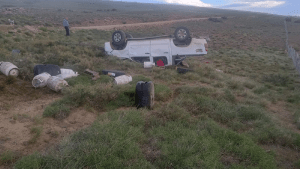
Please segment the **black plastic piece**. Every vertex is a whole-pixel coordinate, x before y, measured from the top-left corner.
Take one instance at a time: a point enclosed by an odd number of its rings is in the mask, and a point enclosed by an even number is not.
[[[116,77],[120,76],[125,75],[125,72],[114,70],[102,70],[102,74],[106,75],[110,75],[111,76]]]
[[[177,68],[177,72],[180,73],[184,74],[192,70],[188,69],[182,68]]]
[[[51,76],[55,76],[61,74],[61,71],[59,66],[50,64],[45,64],[43,65],[35,65],[34,68],[34,76],[38,75],[45,72],[50,74]]]

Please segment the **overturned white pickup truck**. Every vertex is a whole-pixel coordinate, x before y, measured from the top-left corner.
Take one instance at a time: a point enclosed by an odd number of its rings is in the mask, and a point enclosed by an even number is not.
[[[112,42],[105,42],[105,50],[108,55],[112,55],[122,59],[128,59],[143,63],[144,62],[151,62],[157,64],[157,61],[162,60],[165,66],[172,65],[177,65],[181,63],[186,57],[191,56],[201,56],[207,54],[207,49],[208,47],[206,39],[191,38],[190,34],[188,29],[184,27],[180,27],[175,30],[174,36],[160,36],[144,38],[134,38],[130,35],[126,34],[122,31],[115,31],[112,36]]]

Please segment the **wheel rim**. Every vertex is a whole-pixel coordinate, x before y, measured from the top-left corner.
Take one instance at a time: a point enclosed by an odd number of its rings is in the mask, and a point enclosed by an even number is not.
[[[114,36],[114,41],[116,42],[120,42],[122,38],[121,34],[120,33],[116,33]]]
[[[183,29],[179,29],[181,30],[178,30],[177,35],[178,38],[183,39],[187,36],[187,31]]]

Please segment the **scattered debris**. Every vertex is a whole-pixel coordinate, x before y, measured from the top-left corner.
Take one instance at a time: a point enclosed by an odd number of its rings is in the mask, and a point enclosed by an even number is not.
[[[157,61],[157,66],[162,67],[160,66],[165,66],[163,61],[160,59]]]
[[[33,78],[32,83],[33,87],[37,88],[42,87],[48,86],[47,85],[47,83],[48,79],[52,76],[48,73],[44,72],[44,73],[38,75]]]
[[[136,104],[137,108],[146,107],[150,109],[153,109],[154,105],[154,84],[150,81],[148,82],[140,81],[136,83],[135,100],[135,106]]]
[[[149,62],[144,62],[144,68],[151,68],[156,65],[154,64],[156,63]]]
[[[223,71],[218,69],[215,70],[222,73],[223,73]]]
[[[123,84],[127,84],[132,81],[132,77],[131,76],[123,75],[121,76],[115,77],[114,82],[115,84],[119,85]]]
[[[183,66],[184,66],[188,68],[189,68],[189,65],[184,61],[183,60],[180,64]]]
[[[17,77],[19,75],[19,71],[18,67],[13,64],[9,62],[0,62],[0,70],[4,75],[8,76],[12,76]]]
[[[181,68],[176,67],[177,72],[180,73],[184,74],[192,70],[189,69]]]
[[[87,70],[86,68],[85,73],[89,74],[93,76],[92,80],[98,80],[96,79],[100,78],[99,73],[88,69]]]
[[[112,76],[112,77],[116,77],[120,76],[125,75],[125,72],[120,71],[116,70],[102,70],[102,74]]]
[[[10,25],[14,25],[14,20],[8,19],[8,20],[10,24]]]
[[[79,75],[78,72],[74,72],[73,70],[69,69],[59,69],[61,70],[61,74],[57,75],[57,77],[59,77],[63,79],[69,79],[67,78],[77,77]]]
[[[20,50],[18,49],[13,49],[12,52],[12,54],[19,54],[20,52]]]
[[[49,78],[47,82],[47,87],[54,91],[59,92],[61,91],[64,86],[68,86],[68,84],[65,80],[55,76],[53,76]]]
[[[49,73],[51,76],[55,76],[61,74],[61,71],[59,66],[50,64],[45,64],[43,65],[36,65],[34,68],[34,76],[38,75],[45,72]]]

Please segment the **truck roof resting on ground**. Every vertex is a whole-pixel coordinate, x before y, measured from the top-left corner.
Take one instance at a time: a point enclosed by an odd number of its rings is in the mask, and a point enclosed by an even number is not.
[[[157,61],[162,60],[165,66],[173,65],[177,65],[189,56],[201,56],[207,54],[207,49],[208,47],[206,39],[191,38],[190,34],[188,29],[184,27],[178,27],[173,35],[160,36],[144,38],[134,38],[129,34],[125,34],[122,30],[116,31],[112,34],[112,42],[105,42],[105,50],[108,55],[112,55],[122,59],[128,59],[136,61],[141,63],[146,62],[151,62],[157,65]]]

